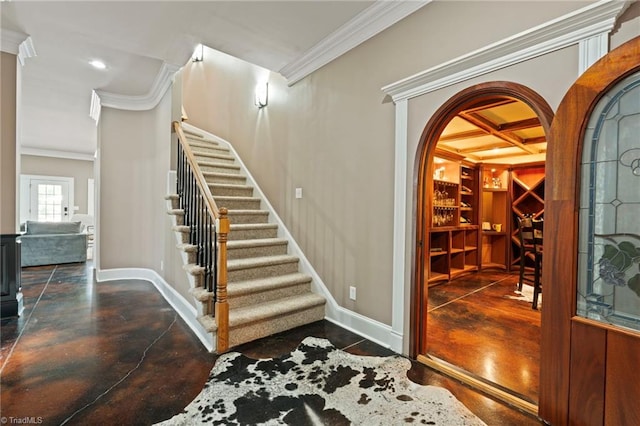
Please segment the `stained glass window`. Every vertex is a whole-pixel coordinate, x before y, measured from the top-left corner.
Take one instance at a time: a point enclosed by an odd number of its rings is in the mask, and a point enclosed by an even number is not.
[[[613,87],[599,101],[594,109],[585,132],[581,169],[580,220],[579,238],[577,315],[635,330],[640,330],[640,71],[624,79]]]

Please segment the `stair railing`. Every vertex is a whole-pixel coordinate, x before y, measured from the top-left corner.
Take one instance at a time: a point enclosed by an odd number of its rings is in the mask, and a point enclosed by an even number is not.
[[[217,325],[217,352],[222,353],[228,349],[228,322],[229,310],[227,298],[227,252],[226,248],[227,236],[230,227],[226,208],[218,208],[212,195],[209,187],[189,145],[179,122],[173,122],[173,128],[178,138],[177,151],[177,193],[179,197],[180,207],[184,212],[184,225],[189,227],[189,244],[196,246],[196,264],[202,268],[202,286],[213,295],[209,300],[208,312],[213,315]]]

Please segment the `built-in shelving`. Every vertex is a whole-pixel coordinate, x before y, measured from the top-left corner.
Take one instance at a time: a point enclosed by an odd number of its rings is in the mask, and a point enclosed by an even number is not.
[[[478,248],[477,244],[479,231],[478,226],[473,225],[469,225],[464,227],[432,228],[429,234],[430,247],[429,260],[428,282],[448,281],[462,274],[478,270]]]
[[[512,268],[517,268],[520,264],[521,249],[518,233],[518,220],[526,215],[530,215],[537,219],[542,218],[544,214],[545,168],[543,164],[531,164],[511,169],[511,178],[510,182],[512,202],[511,207],[511,264]],[[530,260],[526,260],[526,266],[532,267]]]
[[[509,264],[508,237],[510,230],[510,225],[508,219],[508,212],[510,207],[508,186],[509,182],[509,170],[505,166],[491,165],[484,164],[482,168],[482,197],[481,228],[482,232],[481,245],[481,268],[485,269],[494,268],[506,270]]]
[[[441,156],[437,155],[434,159],[433,168],[434,172],[431,198],[432,202],[432,224],[429,234],[429,241],[428,282],[448,281],[462,274],[478,270],[480,262],[479,245],[480,245],[478,220],[479,196],[479,170],[474,164],[464,161],[449,152]]]

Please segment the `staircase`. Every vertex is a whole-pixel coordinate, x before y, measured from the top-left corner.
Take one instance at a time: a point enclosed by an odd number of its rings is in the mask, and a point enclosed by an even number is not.
[[[227,208],[231,226],[228,236],[227,253],[229,320],[229,346],[233,347],[253,340],[323,319],[325,315],[325,299],[321,296],[311,292],[311,277],[299,271],[299,258],[288,253],[288,240],[279,236],[278,224],[269,221],[269,211],[261,208],[265,205],[260,198],[254,196],[254,189],[243,175],[234,155],[229,148],[196,132],[184,131],[187,141],[205,178],[217,206]],[[217,328],[212,313],[213,294],[202,287],[202,269],[195,264],[196,247],[188,244],[188,226],[182,226],[178,195],[170,195],[166,198],[172,202],[169,211],[176,219],[174,229],[179,235],[178,249],[184,251],[188,260],[183,268],[193,277],[191,293],[202,305],[200,323],[215,336]]]

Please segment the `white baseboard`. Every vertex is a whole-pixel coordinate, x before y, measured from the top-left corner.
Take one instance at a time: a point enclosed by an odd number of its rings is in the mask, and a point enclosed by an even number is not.
[[[198,321],[196,308],[191,305],[172,287],[156,272],[150,269],[142,268],[114,268],[116,269],[96,270],[96,281],[101,282],[117,280],[137,279],[151,282],[165,299],[181,317],[195,334],[209,352],[213,352],[215,347],[212,334],[206,331]]]

